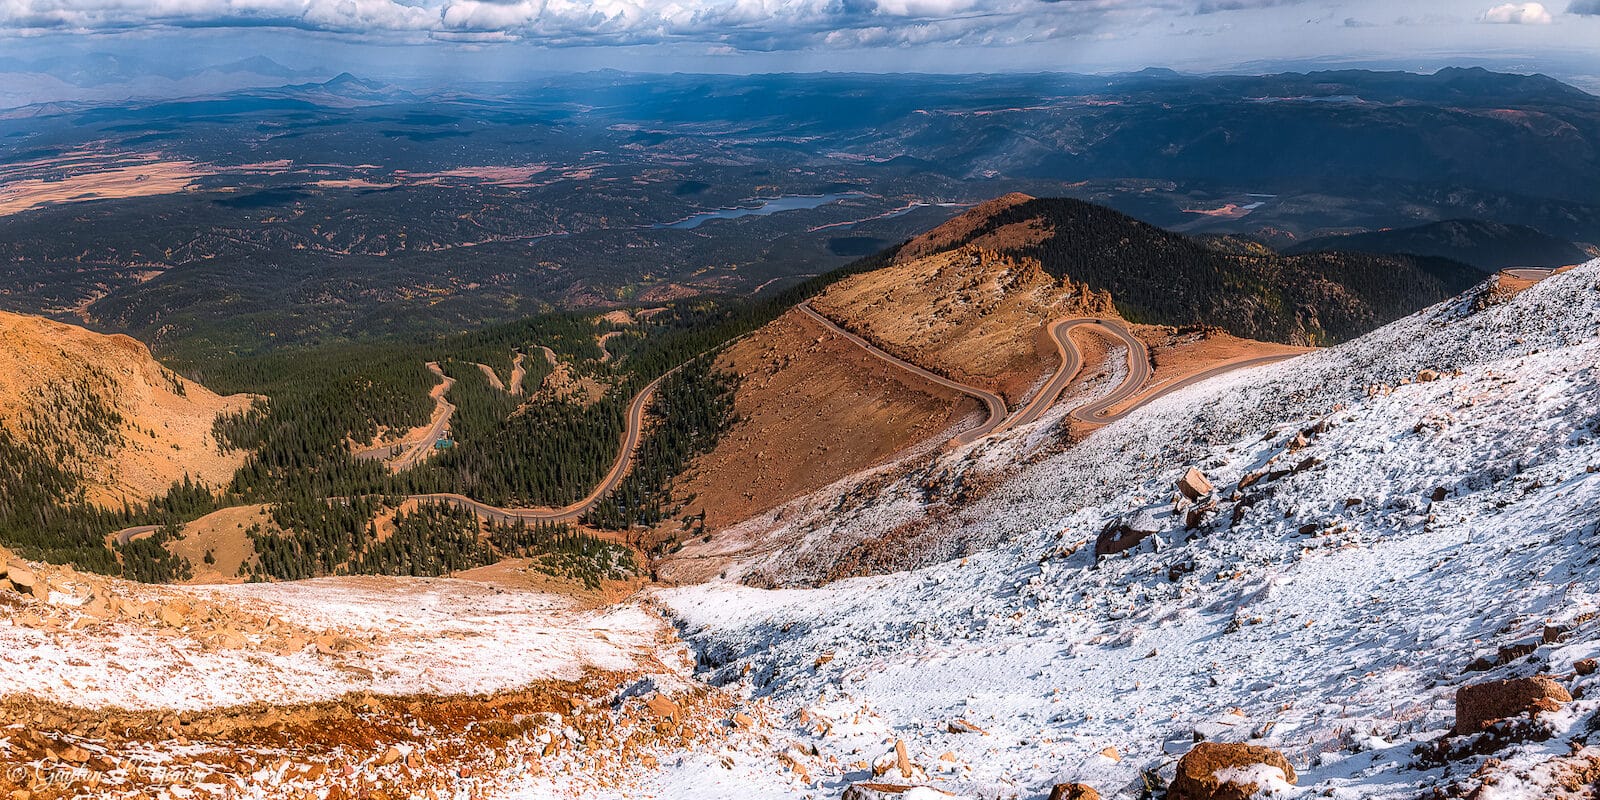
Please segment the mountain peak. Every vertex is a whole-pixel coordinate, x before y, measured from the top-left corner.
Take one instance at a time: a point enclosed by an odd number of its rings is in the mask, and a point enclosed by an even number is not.
[[[380,84],[360,78],[351,73],[346,71],[323,83],[324,87],[360,86],[368,88],[378,88]]]

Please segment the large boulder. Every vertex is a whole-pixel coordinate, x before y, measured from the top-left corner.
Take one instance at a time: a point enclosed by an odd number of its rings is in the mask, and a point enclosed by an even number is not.
[[[1196,500],[1213,492],[1214,488],[1211,482],[1196,468],[1190,467],[1178,482],[1178,488],[1181,493],[1190,500]]]
[[[1477,733],[1498,720],[1539,711],[1556,710],[1573,699],[1565,688],[1547,677],[1530,677],[1487,682],[1463,686],[1457,690],[1455,734]]]
[[[14,590],[20,593],[36,595],[40,594],[43,587],[36,576],[27,566],[20,563],[8,564],[7,579]]]
[[[1081,783],[1065,783],[1055,785],[1048,800],[1100,800],[1100,794],[1093,788]]]
[[[1180,759],[1176,776],[1167,793],[1168,800],[1247,800],[1259,790],[1264,780],[1277,779],[1292,784],[1298,779],[1294,769],[1280,753],[1270,748],[1253,745],[1201,742]]]
[[[1142,510],[1108,527],[1097,537],[1095,545],[1095,554],[1097,558],[1127,551],[1136,547],[1150,536],[1160,531],[1161,527],[1152,513],[1148,510]]]

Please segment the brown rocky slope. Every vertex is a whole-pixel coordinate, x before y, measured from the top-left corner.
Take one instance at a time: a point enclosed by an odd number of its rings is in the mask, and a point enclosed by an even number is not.
[[[247,409],[253,398],[244,395],[222,397],[166,369],[154,359],[146,346],[128,336],[99,334],[83,328],[36,317],[0,312],[0,424],[13,436],[76,473],[84,485],[88,501],[111,507],[149,499],[185,476],[214,485],[227,481],[243,461],[244,453],[222,451],[212,437],[212,423],[219,414]]]

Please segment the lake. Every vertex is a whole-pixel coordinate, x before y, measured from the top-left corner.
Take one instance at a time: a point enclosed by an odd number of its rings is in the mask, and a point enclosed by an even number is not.
[[[674,222],[653,224],[651,228],[693,229],[708,221],[722,219],[732,219],[750,216],[766,216],[786,211],[812,209],[848,198],[866,196],[859,192],[833,194],[782,196],[774,198],[756,198],[760,205],[749,207],[732,208],[701,212]]]

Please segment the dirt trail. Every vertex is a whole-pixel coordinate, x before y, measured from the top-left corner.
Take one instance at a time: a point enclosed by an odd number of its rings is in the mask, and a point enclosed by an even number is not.
[[[611,339],[623,333],[622,331],[611,331],[600,335],[597,339],[597,345],[601,351],[600,362],[605,363],[611,360],[612,355],[607,348],[607,342]]]
[[[524,381],[526,373],[525,360],[525,354],[520,351],[514,352],[509,392],[514,396],[524,395]],[[548,354],[553,357],[553,352]]]
[[[474,362],[474,364],[484,375],[489,384],[498,391],[505,393],[509,393],[507,386],[494,369],[488,365]]]

